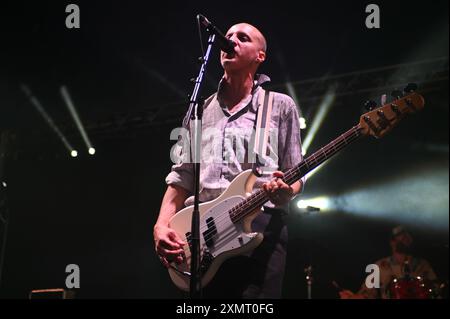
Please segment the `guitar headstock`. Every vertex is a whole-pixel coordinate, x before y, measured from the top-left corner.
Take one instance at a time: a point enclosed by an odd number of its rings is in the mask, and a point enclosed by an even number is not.
[[[400,97],[395,100],[380,107],[374,109],[362,115],[360,121],[361,133],[364,135],[371,135],[377,138],[383,137],[386,134],[401,120],[409,113],[414,113],[422,109],[425,103],[424,98],[418,93],[413,92],[403,97]]]

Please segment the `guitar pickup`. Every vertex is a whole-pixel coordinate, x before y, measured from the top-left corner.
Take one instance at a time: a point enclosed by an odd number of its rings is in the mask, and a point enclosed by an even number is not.
[[[213,216],[206,219],[206,221],[207,229],[203,232],[203,236],[205,243],[207,247],[212,247],[214,244],[214,237],[217,233],[217,230]]]
[[[192,251],[192,234],[191,232],[188,232],[185,234],[186,240],[187,241],[190,251]]]

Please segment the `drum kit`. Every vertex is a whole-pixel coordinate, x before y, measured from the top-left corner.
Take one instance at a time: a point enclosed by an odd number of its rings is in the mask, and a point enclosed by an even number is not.
[[[419,276],[415,277],[409,276],[405,276],[401,278],[394,278],[388,288],[387,293],[390,299],[431,299],[433,296],[434,289],[425,284],[423,278]]]
[[[391,282],[387,288],[387,296],[391,299],[437,299],[441,297],[443,289],[445,286],[445,284],[440,284],[440,285],[435,282],[426,281],[423,277],[419,276],[413,276],[411,273],[411,269],[408,261],[405,261],[403,268],[404,275],[399,278],[393,278]]]
[[[386,297],[389,299],[448,299],[448,282],[440,282],[436,281],[432,282],[426,280],[420,276],[413,277],[407,272],[403,277],[393,278],[390,283],[386,288]],[[311,268],[306,268],[305,271],[307,274],[306,278],[308,283],[308,291],[310,292],[310,284],[312,280],[311,272],[306,270]],[[334,279],[331,283],[338,292],[344,291]],[[311,297],[309,292],[308,296],[309,300]]]
[[[390,284],[388,288],[387,294],[390,299],[435,299],[448,298],[448,292],[445,291],[449,288],[447,283],[430,282],[426,282],[421,276],[414,277],[407,275],[401,278],[394,278]]]

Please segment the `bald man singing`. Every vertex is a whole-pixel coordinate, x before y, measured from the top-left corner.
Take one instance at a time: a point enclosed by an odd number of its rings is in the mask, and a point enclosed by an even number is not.
[[[298,109],[291,97],[274,91],[270,115],[269,126],[277,135],[271,135],[267,144],[267,157],[262,154],[265,172],[256,179],[253,190],[263,189],[270,199],[252,222],[251,227],[254,232],[264,233],[264,239],[258,247],[243,255],[226,260],[212,280],[203,290],[203,297],[208,298],[281,298],[287,248],[286,206],[291,199],[302,191],[304,181],[300,180],[288,186],[283,179],[283,172],[299,163],[302,158]],[[226,33],[226,37],[235,43],[234,52],[228,53],[221,51],[220,58],[224,73],[219,83],[217,92],[210,96],[204,104],[202,132],[220,132],[211,138],[211,134],[202,134],[201,150],[208,150],[206,154],[202,152],[200,176],[200,202],[206,202],[217,198],[230,184],[237,175],[245,170],[255,169],[255,161],[250,160],[254,154],[252,146],[259,105],[258,98],[263,84],[270,81],[268,76],[256,73],[260,65],[266,60],[267,48],[266,39],[257,28],[247,23],[240,23],[232,26]],[[184,207],[193,203],[194,179],[193,164],[187,162],[175,163],[166,178],[167,189],[163,198],[159,214],[153,230],[155,250],[161,261],[166,267],[170,267],[170,263],[182,263],[185,257],[184,252],[186,241],[169,226],[169,219]]]

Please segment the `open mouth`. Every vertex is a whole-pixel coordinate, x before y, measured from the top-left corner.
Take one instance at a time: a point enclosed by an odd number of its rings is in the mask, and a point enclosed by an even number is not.
[[[231,53],[226,53],[224,54],[224,58],[229,59],[231,59],[235,57],[236,56],[235,52]]]

